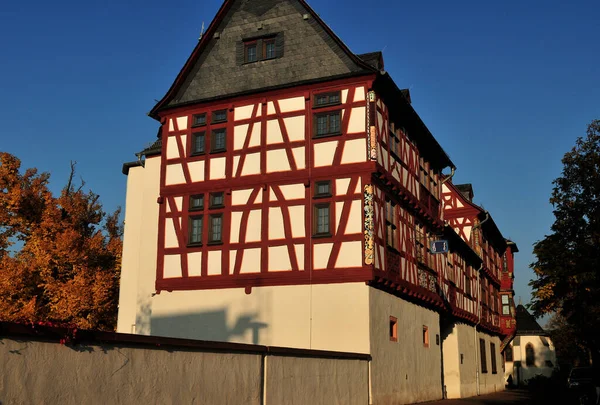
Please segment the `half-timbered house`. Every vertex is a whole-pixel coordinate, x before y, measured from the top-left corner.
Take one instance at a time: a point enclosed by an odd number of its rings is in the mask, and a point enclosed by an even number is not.
[[[157,141],[139,154],[139,160],[123,166],[128,176],[123,259],[118,328],[122,332],[339,351],[369,353],[373,358],[370,370],[372,403],[407,403],[441,398],[449,385],[459,385],[458,395],[472,392],[459,389],[462,384],[476,385],[474,372],[480,345],[452,334],[457,321],[499,346],[499,260],[495,255],[498,230],[475,209],[470,215],[474,237],[455,214],[448,225],[443,219],[451,211],[442,205],[444,190],[456,190],[441,171],[455,166],[411,106],[410,92],[400,89],[384,69],[383,56],[378,52],[356,56],[303,0],[226,0],[164,97],[149,114],[160,123]],[[473,380],[456,379],[441,370],[447,363],[458,370],[468,360],[473,366]],[[435,255],[429,242],[441,238],[449,240],[449,253]]]

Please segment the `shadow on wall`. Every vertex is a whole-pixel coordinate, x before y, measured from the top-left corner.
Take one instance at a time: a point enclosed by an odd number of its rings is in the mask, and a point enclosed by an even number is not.
[[[228,326],[226,309],[211,311],[193,314],[177,315],[162,317],[152,317],[150,328],[152,335],[214,341],[234,342],[245,343],[259,344],[260,340],[260,332],[268,327],[268,324],[256,321],[257,313],[244,314],[239,316],[232,327]]]

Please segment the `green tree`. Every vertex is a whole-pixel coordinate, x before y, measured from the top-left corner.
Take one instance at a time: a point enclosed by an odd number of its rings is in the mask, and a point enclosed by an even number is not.
[[[50,175],[31,168],[20,174],[20,160],[11,154],[0,152],[0,319],[10,321],[45,322],[72,325],[82,328],[115,330],[122,245],[119,219],[119,210],[109,215],[104,212],[96,194],[82,191],[83,184],[77,188],[73,185],[74,166],[68,183],[59,196],[53,196],[48,187]]]
[[[551,228],[552,233],[534,244],[534,253],[536,260],[531,266],[534,270],[537,278],[529,282],[533,289],[533,299],[530,306],[535,316],[556,312],[560,313],[576,338],[578,343],[590,350],[593,359],[600,361],[600,186],[600,120],[595,120],[588,126],[586,138],[578,138],[575,147],[562,158],[563,168],[562,175],[553,181],[554,186],[550,201],[554,208],[555,220]]]

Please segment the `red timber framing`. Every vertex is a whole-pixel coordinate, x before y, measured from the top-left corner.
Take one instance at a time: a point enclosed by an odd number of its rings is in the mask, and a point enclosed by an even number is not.
[[[363,208],[363,187],[370,182],[376,164],[367,157],[366,114],[367,93],[374,77],[366,76],[299,87],[168,110],[160,113],[163,131],[159,208],[159,225],[156,291],[226,288],[320,283],[365,282],[373,278],[372,266],[364,265]],[[315,138],[314,115],[340,110],[340,134]],[[332,234],[313,236],[313,209],[316,203],[328,205]],[[285,251],[289,261],[289,268],[273,271],[269,264],[269,248]],[[341,92],[341,103],[317,108],[313,105],[314,95],[325,92]],[[188,244],[191,216],[202,217],[202,244]],[[359,259],[353,266],[342,266],[344,246],[349,243],[360,249]],[[220,216],[222,223],[221,241],[213,243],[209,241],[210,216]],[[226,129],[225,148],[212,153],[213,129]],[[315,199],[315,183],[322,180],[331,182],[331,196]],[[269,225],[273,212],[281,213],[282,228],[278,237],[272,237]],[[317,268],[313,250],[327,246],[329,254],[322,266]],[[193,154],[195,133],[204,132],[204,153]],[[223,193],[224,205],[213,209],[209,207],[210,193]],[[200,210],[190,210],[190,196],[204,195],[204,207]],[[227,110],[227,120],[214,125],[211,120],[213,112]],[[298,208],[304,215],[304,226],[301,233],[293,225]],[[320,164],[324,150],[320,145],[326,146],[331,151],[330,164]],[[192,126],[194,115],[206,114],[206,123],[201,126]],[[166,258],[182,269],[175,274],[169,274]],[[258,255],[251,270],[247,264],[251,252]],[[245,192],[243,204],[232,201],[241,191]],[[271,153],[279,153],[277,167],[270,161]],[[363,145],[364,153],[356,159],[356,145]],[[168,236],[170,225],[175,230],[176,240]],[[300,108],[292,108],[290,99],[297,104],[302,99]],[[285,191],[291,188],[296,190],[291,198]],[[245,240],[250,231],[258,237]],[[361,113],[363,123],[357,131],[356,122],[361,122]],[[273,133],[281,138],[273,143]],[[298,136],[299,126],[303,127],[302,136]],[[302,194],[298,194],[298,186],[302,186]]]
[[[489,214],[480,207],[465,198],[452,182],[448,181],[444,185],[442,192],[445,220],[458,236],[476,252],[482,262],[480,268],[474,270],[479,273],[479,284],[474,284],[473,292],[479,295],[480,315],[479,324],[481,328],[495,334],[502,334],[500,319],[501,304],[500,283],[501,270],[503,266],[503,255],[506,245],[502,236]]]

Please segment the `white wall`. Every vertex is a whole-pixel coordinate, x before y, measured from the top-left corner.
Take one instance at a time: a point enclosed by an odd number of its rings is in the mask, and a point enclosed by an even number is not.
[[[369,353],[369,340],[368,287],[363,283],[260,287],[252,288],[250,295],[246,294],[243,288],[163,292],[151,298],[150,312],[137,314],[142,330],[148,330],[152,335],[277,346],[308,349]]]
[[[149,330],[138,324],[138,319],[142,313],[150,312],[150,301],[151,295],[155,290],[157,247],[159,204],[156,202],[159,195],[160,165],[161,159],[157,156],[145,160],[145,167],[130,167],[127,182],[127,188],[122,265],[120,287],[117,332],[128,333],[150,334]]]
[[[371,338],[372,371],[372,395],[374,404],[403,404],[435,400],[442,398],[441,375],[441,347],[436,344],[436,337],[439,333],[439,314],[374,288],[370,288]],[[397,317],[398,342],[391,342],[389,336],[389,316]],[[423,326],[427,326],[429,331],[429,347],[423,347]]]
[[[519,380],[519,384],[526,384],[527,380],[539,375],[550,377],[557,365],[555,349],[554,345],[550,338],[546,337],[549,346],[544,345],[539,335],[528,335],[524,336],[519,336],[509,344],[513,347],[513,362],[506,362],[505,380],[512,374],[514,384],[517,384],[517,373]],[[535,366],[527,366],[526,361],[526,347],[529,343],[533,344],[535,357]],[[514,363],[520,361],[520,368],[518,373]],[[552,367],[546,365],[546,361],[551,361]]]
[[[479,339],[484,339],[486,350],[487,374],[480,371],[479,376],[479,395],[505,390],[504,371],[500,349],[501,341],[499,337],[490,335],[482,332],[478,332],[477,339],[477,345],[476,349],[479,357]],[[495,343],[496,373],[493,373],[492,368],[492,354],[490,351],[490,343]]]

